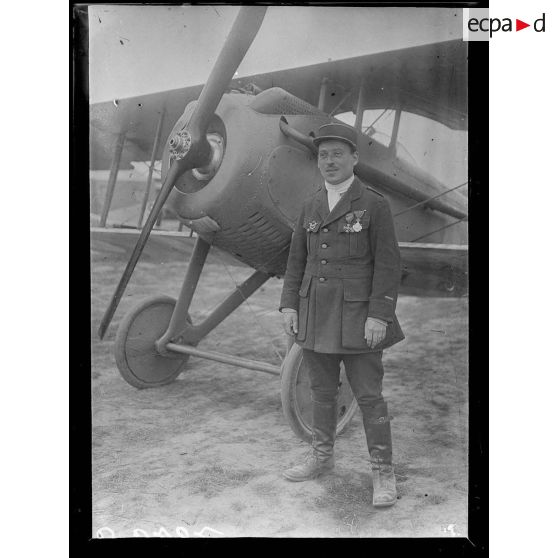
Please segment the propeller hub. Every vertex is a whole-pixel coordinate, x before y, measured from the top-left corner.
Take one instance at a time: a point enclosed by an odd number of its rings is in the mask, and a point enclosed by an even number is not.
[[[220,166],[224,153],[224,140],[218,133],[208,133],[206,137],[211,149],[210,159],[207,165],[192,169],[192,173],[197,180],[206,181],[210,180],[216,173]]]
[[[188,153],[191,147],[192,143],[192,139],[190,133],[186,130],[181,130],[172,137],[169,142],[170,156],[172,160],[180,160],[184,158]]]

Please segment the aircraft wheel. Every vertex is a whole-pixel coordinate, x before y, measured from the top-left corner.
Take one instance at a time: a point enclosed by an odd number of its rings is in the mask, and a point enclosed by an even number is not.
[[[117,366],[122,376],[128,383],[137,388],[146,388],[162,386],[174,381],[186,365],[189,356],[180,355],[169,357],[160,355],[155,348],[155,341],[161,337],[166,331],[176,302],[174,298],[166,296],[157,296],[143,301],[130,311],[122,320],[117,331],[115,345],[115,356]]]
[[[294,344],[283,362],[281,373],[281,398],[284,415],[295,434],[304,441],[311,443],[312,437],[312,430],[311,393],[308,373],[303,361],[303,353],[300,345]],[[341,433],[352,419],[358,406],[345,374],[343,363],[341,369],[338,399],[338,413],[337,436]]]

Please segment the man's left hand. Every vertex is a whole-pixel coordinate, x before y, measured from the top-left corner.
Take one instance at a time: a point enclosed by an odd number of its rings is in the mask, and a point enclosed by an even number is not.
[[[373,348],[382,342],[386,338],[387,325],[385,322],[372,318],[367,318],[365,325],[364,337],[365,337],[367,344],[370,348]]]

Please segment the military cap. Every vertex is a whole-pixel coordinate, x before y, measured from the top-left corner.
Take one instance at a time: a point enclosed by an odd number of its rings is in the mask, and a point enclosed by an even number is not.
[[[313,140],[314,145],[318,146],[320,142],[327,140],[336,140],[343,141],[350,144],[355,150],[357,147],[357,134],[354,128],[344,124],[336,123],[330,123],[321,126],[318,130],[318,135]]]

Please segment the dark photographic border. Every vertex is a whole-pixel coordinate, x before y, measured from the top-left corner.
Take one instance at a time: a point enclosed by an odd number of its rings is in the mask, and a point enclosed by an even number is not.
[[[88,92],[88,37],[87,6],[93,4],[70,4],[70,139],[70,208],[70,246],[72,275],[70,285],[71,346],[70,365],[70,543],[74,550],[106,552],[107,547],[153,549],[190,550],[190,544],[202,545],[226,542],[229,552],[232,544],[241,545],[246,539],[157,539],[111,539],[111,543],[91,538],[92,501],[91,444],[90,338],[87,334],[91,329],[89,224],[86,218],[89,208],[89,115]],[[469,334],[469,493],[468,538],[396,538],[367,540],[368,552],[377,553],[382,550],[427,553],[431,556],[447,555],[452,557],[484,554],[488,549],[488,362],[485,355],[488,348],[488,292],[487,279],[488,259],[487,239],[488,231],[488,42],[469,42],[469,217],[469,293],[470,311]],[[335,550],[335,545],[363,543],[357,539],[263,539],[247,539],[257,543],[272,541],[272,545],[311,543],[314,550],[316,544],[327,544],[329,550]],[[346,6],[449,7],[488,7],[488,2],[459,3],[347,3]],[[312,4],[317,6],[332,5],[323,3]]]

